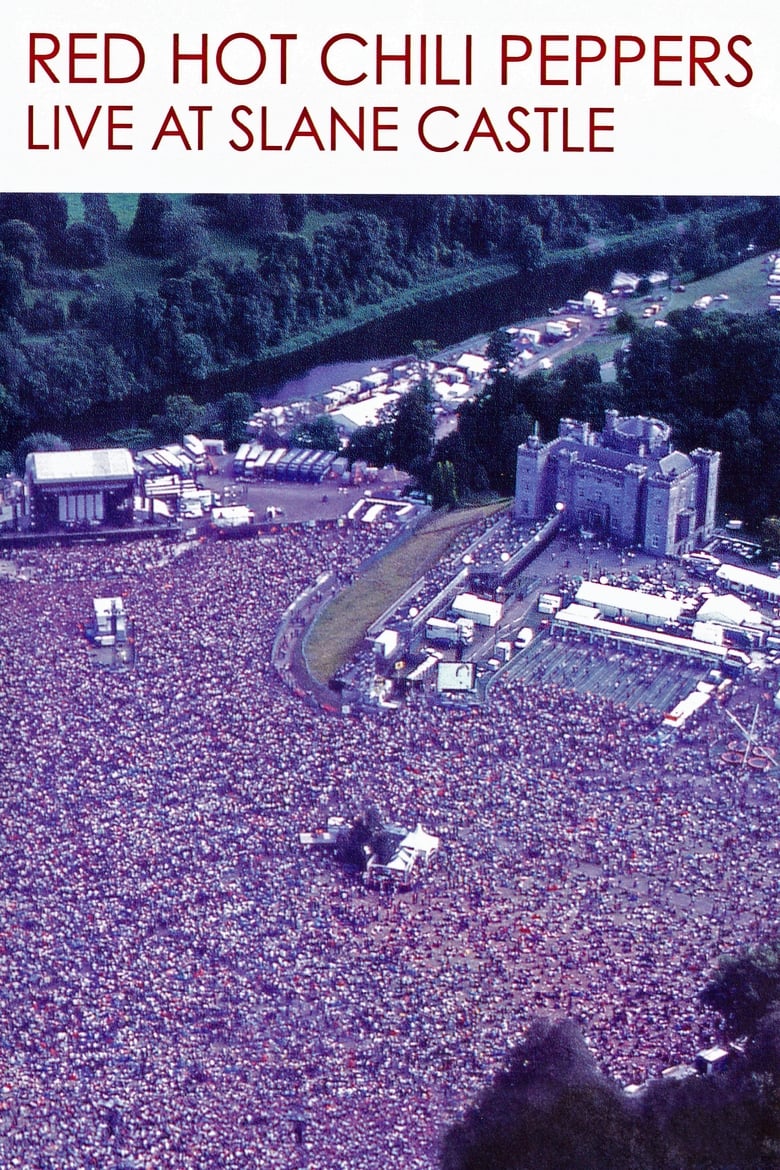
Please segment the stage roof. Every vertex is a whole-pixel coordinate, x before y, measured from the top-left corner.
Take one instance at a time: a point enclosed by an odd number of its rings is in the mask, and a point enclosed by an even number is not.
[[[134,468],[130,451],[124,448],[57,452],[34,452],[27,456],[26,469],[33,482],[41,486],[50,486],[95,481],[105,481],[125,482],[134,480]]]

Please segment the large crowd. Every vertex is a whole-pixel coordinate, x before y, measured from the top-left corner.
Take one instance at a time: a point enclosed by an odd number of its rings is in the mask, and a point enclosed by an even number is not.
[[[18,577],[0,576],[0,757],[3,761],[0,890],[0,1164],[34,1170],[248,1170],[256,1167],[378,1170],[402,1161],[407,1170],[430,1170],[442,1131],[471,1102],[536,1015],[575,1017],[604,1068],[626,1085],[657,1074],[717,1037],[717,1021],[703,1013],[696,999],[717,954],[761,937],[774,927],[780,846],[776,781],[715,770],[726,720],[715,708],[681,740],[658,744],[652,715],[558,686],[496,685],[486,709],[447,710],[414,703],[388,714],[329,715],[284,685],[269,659],[281,613],[329,565],[345,579],[375,550],[370,526],[324,526],[243,541],[199,543],[176,557],[165,544],[92,545],[11,553]],[[421,822],[443,839],[442,864],[419,888],[395,897],[371,892],[327,856],[300,851],[297,832],[369,805],[406,825]],[[95,596],[123,596],[136,642],[132,669],[98,666],[82,632]],[[767,705],[756,724],[768,742],[777,740]]]

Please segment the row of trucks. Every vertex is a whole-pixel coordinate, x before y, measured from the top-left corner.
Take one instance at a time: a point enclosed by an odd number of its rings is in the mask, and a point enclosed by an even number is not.
[[[240,446],[233,460],[233,470],[236,478],[249,480],[266,479],[319,483],[327,476],[342,476],[348,469],[348,460],[336,452],[305,448],[268,448],[256,443],[247,443]]]

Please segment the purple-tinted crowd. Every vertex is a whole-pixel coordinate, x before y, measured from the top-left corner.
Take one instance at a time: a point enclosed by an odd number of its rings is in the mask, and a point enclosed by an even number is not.
[[[717,766],[726,720],[715,706],[683,740],[661,747],[648,738],[658,718],[558,686],[496,685],[487,708],[457,712],[415,702],[391,714],[325,714],[283,684],[269,659],[280,615],[327,567],[347,578],[377,547],[369,526],[283,530],[271,538],[195,544],[179,556],[155,541],[8,553],[17,577],[0,576],[0,834],[0,1164],[39,1170],[381,1169],[402,1161],[407,1170],[432,1168],[441,1131],[474,1099],[536,1014],[575,1017],[604,1068],[626,1084],[656,1074],[717,1037],[716,1021],[702,1013],[696,998],[718,953],[758,939],[774,926],[780,847],[777,786],[764,774],[747,783]],[[421,821],[444,842],[440,866],[416,890],[395,897],[371,892],[327,856],[300,851],[297,834],[334,814],[353,815],[369,803],[405,825]],[[119,594],[133,623],[135,664],[127,670],[98,666],[83,632],[95,597]],[[763,709],[759,727],[769,743],[777,737]]]

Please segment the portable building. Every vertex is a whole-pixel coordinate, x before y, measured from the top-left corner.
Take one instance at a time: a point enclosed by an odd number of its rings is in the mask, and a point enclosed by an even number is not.
[[[456,596],[452,604],[452,611],[460,617],[469,618],[476,624],[492,628],[498,624],[503,614],[503,607],[502,603],[481,598],[474,594],[462,593]]]
[[[583,305],[586,310],[594,314],[605,314],[607,305],[605,296],[602,293],[594,291],[588,291],[583,298]]]
[[[375,653],[386,660],[392,658],[396,653],[399,647],[400,637],[398,631],[391,629],[385,629],[375,638],[373,646]]]

